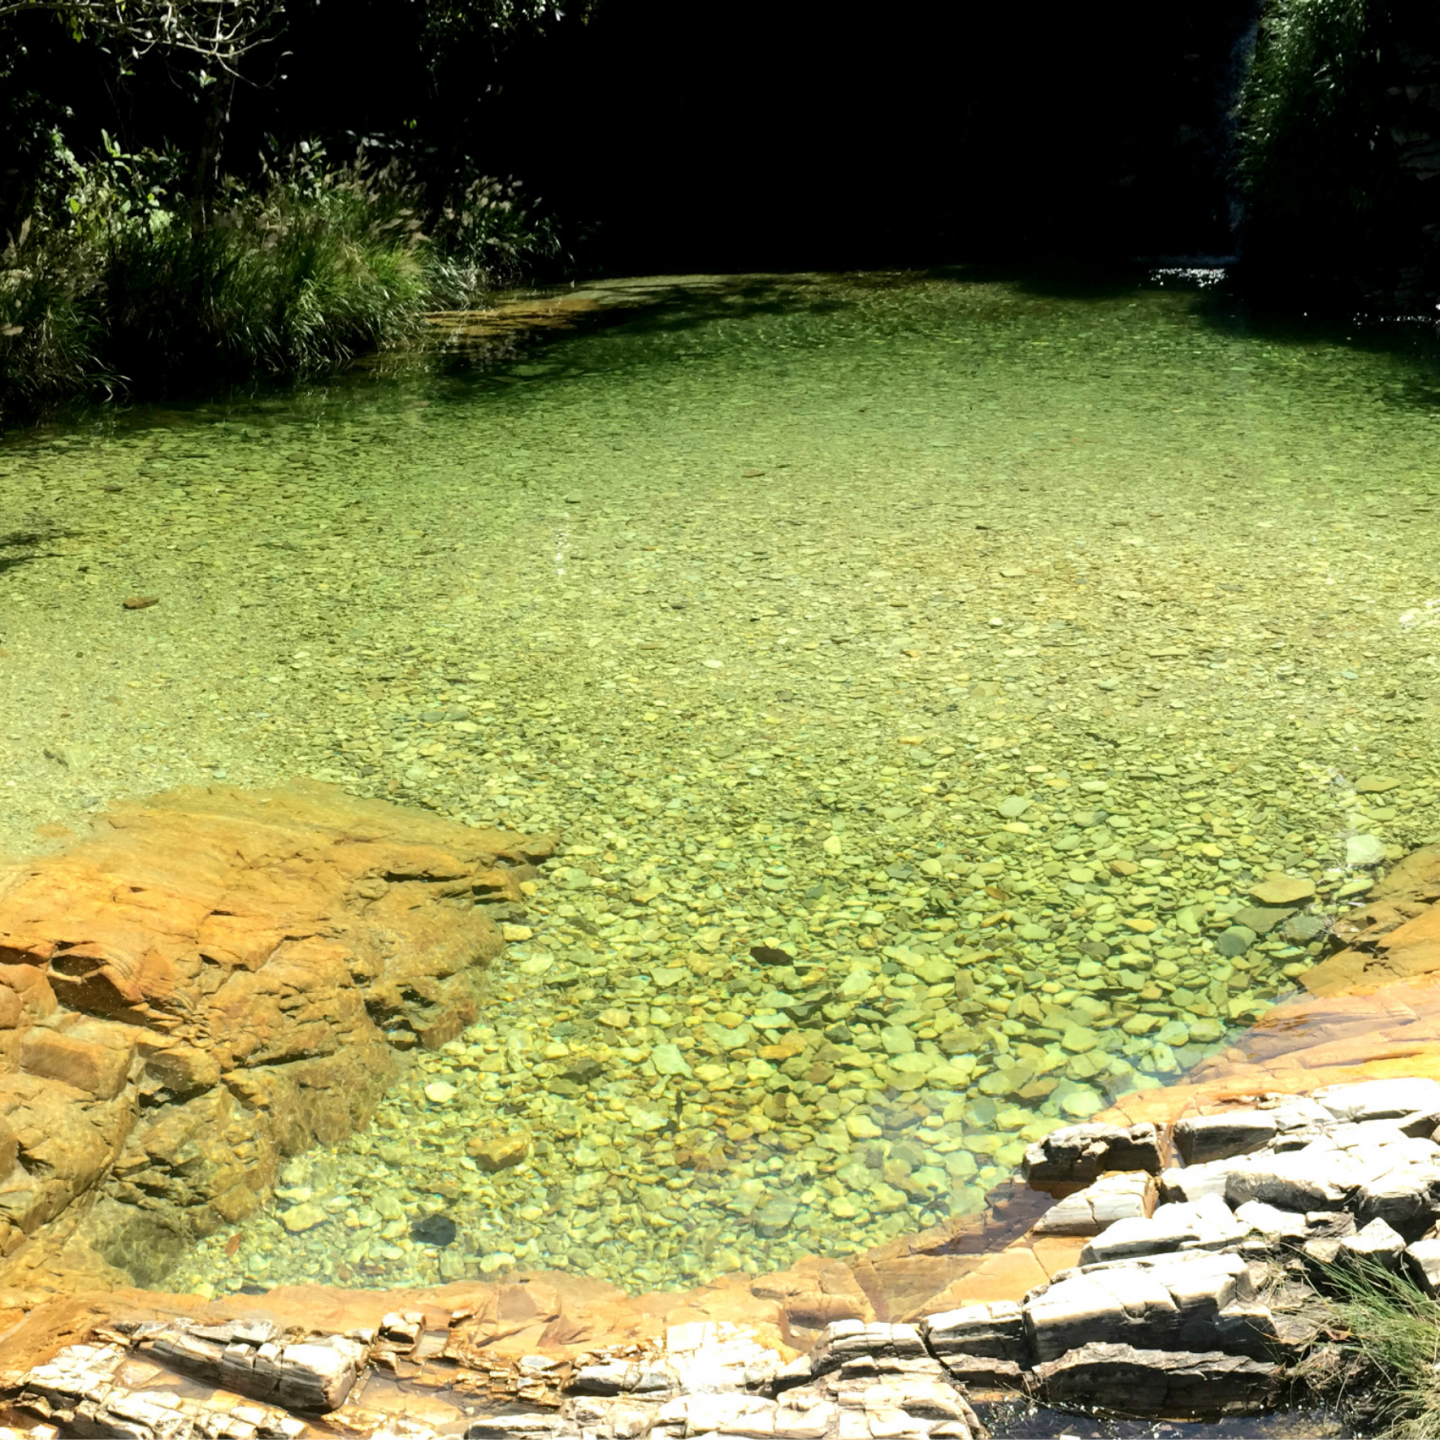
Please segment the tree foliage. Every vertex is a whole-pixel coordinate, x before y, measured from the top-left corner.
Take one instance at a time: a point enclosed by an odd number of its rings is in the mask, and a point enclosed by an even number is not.
[[[198,63],[200,74],[210,80],[220,75],[238,76],[248,55],[275,40],[283,28],[286,0],[0,0],[0,19],[36,13],[51,13],[62,19],[78,42],[99,37],[116,44],[131,61],[156,53]]]
[[[1440,189],[1428,157],[1440,118],[1429,98],[1440,72],[1440,8],[1430,0],[1268,0],[1240,100],[1241,144],[1240,174],[1246,203],[1246,256],[1269,290],[1311,291],[1317,303],[1327,294],[1346,303],[1420,303],[1439,281],[1436,238],[1440,233]]]
[[[1385,17],[1380,0],[1272,0],[1263,17],[1252,62],[1240,99],[1243,119],[1241,173],[1250,201],[1264,217],[1303,217],[1318,209],[1334,217],[1358,217],[1373,208],[1377,150],[1385,141],[1380,110],[1381,31]]]

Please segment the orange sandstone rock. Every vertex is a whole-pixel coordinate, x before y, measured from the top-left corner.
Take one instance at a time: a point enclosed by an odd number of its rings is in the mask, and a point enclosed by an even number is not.
[[[347,797],[335,787],[306,783],[262,794],[222,786],[184,790],[114,807],[70,850],[0,868],[0,1255],[10,1259],[1,1272],[35,1283],[154,1281],[183,1246],[254,1209],[270,1191],[278,1160],[317,1142],[334,1143],[369,1119],[393,1072],[392,1048],[443,1045],[477,1016],[478,977],[503,944],[483,902],[514,899],[552,847],[548,840],[470,829],[423,812]]]

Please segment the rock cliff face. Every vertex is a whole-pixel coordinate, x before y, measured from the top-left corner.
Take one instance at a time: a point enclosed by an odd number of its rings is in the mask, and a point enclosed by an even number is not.
[[[498,831],[481,831],[313,784],[267,793],[215,788],[179,791],[113,810],[74,849],[0,870],[0,1257],[0,1275],[28,1283],[156,1281],[185,1244],[255,1209],[269,1194],[279,1159],[365,1125],[394,1073],[393,1049],[443,1045],[475,1018],[478,977],[503,944],[486,905],[518,901],[551,842]]]

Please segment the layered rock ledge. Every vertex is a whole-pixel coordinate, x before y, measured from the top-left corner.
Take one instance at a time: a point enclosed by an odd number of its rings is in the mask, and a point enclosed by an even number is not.
[[[1074,1262],[1014,1300],[989,1300],[898,1322],[857,1317],[820,1321],[820,1294],[836,1309],[871,1309],[838,1262],[814,1262],[754,1285],[722,1281],[684,1294],[630,1298],[614,1288],[564,1275],[522,1275],[504,1283],[396,1294],[299,1288],[217,1302],[125,1292],[31,1303],[14,1293],[0,1350],[0,1383],[19,1434],[156,1437],[352,1435],[540,1440],[685,1440],[698,1435],[763,1440],[979,1440],[986,1432],[972,1404],[1012,1393],[1043,1403],[1170,1419],[1259,1414],[1305,1383],[1304,1361],[1335,1337],[1325,1297],[1341,1271],[1365,1265],[1407,1274],[1429,1295],[1440,1287],[1440,1082],[1417,1078],[1325,1087],[1307,1096],[1264,1096],[1251,1108],[1179,1121],[1172,1129],[1094,1122],[1055,1132],[1028,1152],[1027,1171],[1066,1196],[1048,1212],[1048,1230],[1066,1235]]]

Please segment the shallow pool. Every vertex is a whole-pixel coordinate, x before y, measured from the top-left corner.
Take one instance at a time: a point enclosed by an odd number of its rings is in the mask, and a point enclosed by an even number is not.
[[[1440,416],[1422,359],[1333,337],[1268,335],[1204,297],[1149,287],[1077,293],[952,275],[694,282],[624,320],[548,339],[484,367],[438,357],[286,398],[130,414],[18,436],[0,448],[0,753],[5,781],[0,841],[30,847],[113,796],[210,778],[267,784],[302,773],[472,820],[563,831],[564,848],[514,927],[484,1023],[413,1064],[365,1134],[290,1164],[274,1208],[201,1244],[168,1283],[234,1289],[312,1278],[380,1286],[544,1266],[586,1271],[635,1289],[780,1268],[804,1253],[846,1254],[978,1207],[1039,1134],[1176,1076],[1286,993],[1322,943],[1324,918],[1361,897],[1375,866],[1440,828],[1435,818]],[[1296,887],[1250,895],[1274,871]]]

